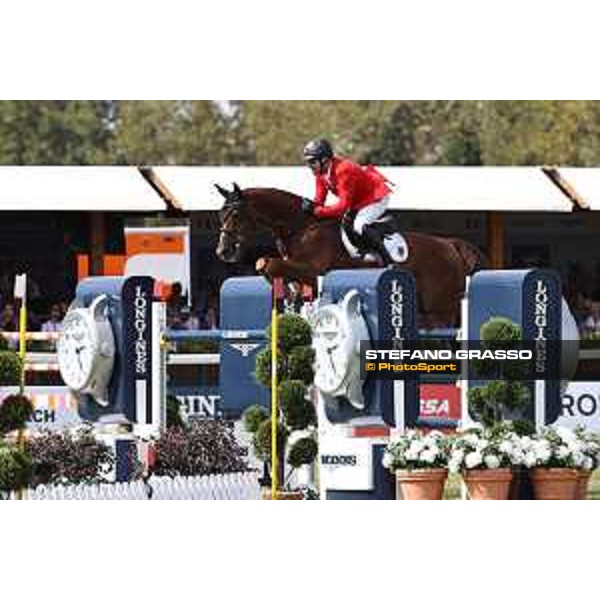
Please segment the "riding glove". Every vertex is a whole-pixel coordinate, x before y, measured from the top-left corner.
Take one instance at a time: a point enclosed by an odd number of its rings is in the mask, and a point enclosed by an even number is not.
[[[315,205],[314,202],[307,198],[303,198],[302,201],[302,211],[309,216],[314,214]]]

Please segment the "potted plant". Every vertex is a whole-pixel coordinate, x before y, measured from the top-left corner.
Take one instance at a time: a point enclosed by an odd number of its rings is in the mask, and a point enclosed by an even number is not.
[[[575,499],[579,483],[579,470],[587,464],[584,446],[574,431],[561,427],[546,427],[533,436],[521,436],[520,442],[524,465],[529,468],[534,488],[535,498],[541,500],[555,499],[560,500]]]
[[[515,438],[509,434],[511,430],[517,436],[524,433],[533,433],[535,429],[533,423],[525,420],[527,408],[531,407],[532,391],[527,381],[531,365],[523,361],[509,360],[504,361],[476,360],[471,364],[472,377],[481,376],[482,381],[468,390],[469,413],[480,423],[484,430],[493,430],[492,434],[484,436],[486,441],[507,435],[509,439],[500,439],[500,442],[514,443]],[[480,346],[482,350],[507,350],[514,349],[520,345],[522,340],[522,331],[520,326],[506,317],[492,317],[482,324],[480,331]],[[512,472],[512,483],[509,487],[508,497],[512,499],[532,496],[528,470],[516,459],[510,465]],[[498,485],[507,476],[505,471],[496,474],[488,466],[484,475],[488,480],[498,476]],[[470,468],[465,474],[471,482],[478,475]],[[502,469],[508,468],[508,459],[505,455]]]
[[[532,397],[531,391],[524,380],[530,366],[525,362],[513,360],[495,361],[485,360],[472,360],[472,375],[475,379],[479,375],[488,381],[484,384],[471,387],[468,392],[469,412],[486,428],[497,426],[509,419],[521,419],[523,410],[529,405]],[[514,349],[522,340],[522,329],[513,321],[504,317],[493,317],[481,325],[480,334],[481,340],[480,344],[481,350],[505,350]]]
[[[473,428],[460,433],[453,438],[448,468],[452,472],[461,474],[467,488],[469,498],[473,500],[508,500],[511,481],[513,476],[512,471],[513,466],[520,463],[520,451],[519,436],[508,427],[496,427],[487,429]]]
[[[397,484],[397,499],[416,500],[442,500],[444,486],[448,473],[448,463],[450,446],[448,438],[438,431],[425,432],[421,430],[412,429],[403,434],[393,437],[388,444],[384,453],[382,461],[384,467],[395,473]]]
[[[578,484],[575,499],[586,500],[588,488],[590,478],[593,472],[598,466],[600,462],[600,440],[598,434],[588,431],[584,426],[578,426],[575,430],[575,434],[582,446],[582,451],[585,457],[582,467],[578,471]]]
[[[316,437],[316,410],[309,397],[308,386],[312,383],[314,375],[312,366],[314,355],[311,346],[312,336],[310,326],[307,321],[297,314],[288,313],[278,316],[278,354],[277,369],[278,373],[277,450],[278,480],[279,488],[276,495],[277,499],[302,499],[306,496],[301,491],[292,489],[291,482],[295,470],[304,465],[311,465],[319,452]],[[255,405],[247,408],[243,415],[244,428],[252,435],[253,448],[258,458],[270,463],[272,450],[271,437],[272,425],[270,415],[265,408]],[[257,355],[255,375],[258,381],[267,387],[271,386],[271,350],[269,346]],[[264,492],[264,498],[271,498],[271,489]],[[270,327],[266,334],[270,338]]]

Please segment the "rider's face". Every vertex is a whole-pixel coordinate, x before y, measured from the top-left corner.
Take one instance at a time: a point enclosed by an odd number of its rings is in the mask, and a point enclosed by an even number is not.
[[[308,166],[315,175],[321,174],[325,174],[328,169],[330,161],[329,159],[321,159],[323,160],[316,159],[312,159],[307,161]]]

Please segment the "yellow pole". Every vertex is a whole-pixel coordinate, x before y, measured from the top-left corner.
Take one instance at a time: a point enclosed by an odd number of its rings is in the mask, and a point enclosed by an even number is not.
[[[21,359],[20,393],[20,395],[24,395],[25,381],[25,369],[26,347],[26,332],[27,318],[25,297],[23,297],[20,302],[19,317],[19,355]],[[25,440],[24,431],[22,427],[18,431],[17,443],[20,450],[24,451]],[[20,487],[17,491],[17,500],[24,500],[24,490]]]
[[[23,298],[20,303],[19,318],[19,355],[21,359],[21,368],[20,391],[21,396],[24,392],[25,382],[25,368],[26,346],[26,335],[27,317],[25,299]]]
[[[277,309],[276,296],[274,292],[273,301],[271,323],[271,442],[271,480],[272,484],[271,493],[271,500],[277,499],[277,489],[278,485],[277,474],[277,427],[278,417],[277,394],[277,350],[278,344],[277,315]]]

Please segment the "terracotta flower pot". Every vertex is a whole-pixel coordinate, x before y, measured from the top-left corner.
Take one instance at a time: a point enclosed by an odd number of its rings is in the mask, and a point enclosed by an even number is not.
[[[478,469],[468,470],[463,474],[463,478],[467,487],[469,499],[474,500],[507,500],[509,496],[510,485],[512,478],[512,471],[508,468],[502,468],[498,469]]]
[[[290,491],[278,490],[276,493],[276,500],[303,500],[304,496],[302,492],[298,491]],[[264,500],[271,500],[272,498],[271,490],[267,488],[263,488],[261,498]]]
[[[575,499],[580,500],[587,500],[588,485],[593,471],[585,469],[578,469],[578,479],[576,492]]]
[[[444,486],[448,473],[446,469],[437,468],[437,469],[401,470],[396,471],[397,492],[396,499],[413,500],[441,500],[443,495]]]
[[[531,477],[534,487],[535,500],[572,500],[576,498],[579,477],[578,470],[566,468],[535,468],[531,470]]]

